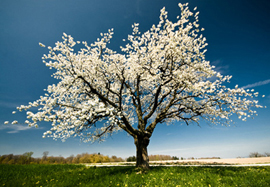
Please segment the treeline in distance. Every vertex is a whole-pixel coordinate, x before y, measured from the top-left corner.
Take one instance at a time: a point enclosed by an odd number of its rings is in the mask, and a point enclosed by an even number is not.
[[[95,163],[116,162],[121,162],[125,161],[120,157],[114,156],[108,157],[110,156],[105,156],[99,153],[97,155],[96,153],[92,154],[85,153],[79,154],[76,156],[72,155],[68,157],[65,158],[61,156],[48,156],[48,152],[47,151],[43,153],[43,157],[41,158],[32,158],[33,152],[27,152],[21,155],[12,155],[14,154],[4,155],[0,156],[0,164],[69,164],[90,163]]]
[[[105,156],[99,153],[90,154],[88,153],[77,154],[76,156],[72,155],[68,157],[65,158],[61,156],[48,156],[49,152],[45,151],[42,158],[36,158],[32,157],[33,153],[34,152],[27,152],[21,155],[7,154],[9,155],[0,155],[0,164],[69,164],[90,163],[97,163],[118,162],[133,162],[137,161],[135,156],[131,156],[126,159],[122,159],[121,157],[114,156],[108,157],[110,156]],[[169,160],[179,160],[179,158],[175,156],[165,155],[150,155],[149,158],[150,161]]]

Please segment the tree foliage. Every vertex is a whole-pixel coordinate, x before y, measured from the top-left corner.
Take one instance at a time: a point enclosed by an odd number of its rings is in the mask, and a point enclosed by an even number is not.
[[[270,155],[270,153],[264,152],[266,153],[262,154],[257,152],[251,152],[249,155],[250,158],[265,157],[269,157]]]
[[[35,158],[31,157],[33,153],[34,152],[27,152],[21,155],[15,155],[11,154],[7,155],[0,155],[0,164],[69,164],[90,163],[96,163],[117,162],[121,162],[125,161],[120,157],[114,156],[108,157],[110,156],[105,156],[101,154],[92,154],[86,153],[78,154],[75,156],[72,155],[66,158],[65,158],[61,156],[48,156],[48,151],[45,151],[46,155],[41,158]]]
[[[180,159],[176,156],[164,155],[149,155],[149,161],[163,161],[168,160],[166,161],[171,160],[178,160]],[[136,160],[136,156],[131,156],[127,158],[126,161],[129,162],[135,162]]]

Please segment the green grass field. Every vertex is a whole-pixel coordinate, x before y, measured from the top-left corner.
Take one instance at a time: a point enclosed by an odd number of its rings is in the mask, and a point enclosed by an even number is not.
[[[26,186],[35,186],[49,187],[53,186],[57,187],[66,186],[118,186],[197,186],[211,186],[215,187],[224,186],[245,186],[249,187],[270,186],[270,167],[187,167],[152,167],[151,170],[146,173],[142,174],[136,171],[134,167],[131,166],[127,167],[86,167],[83,165],[0,165],[0,186],[9,186],[13,187]]]

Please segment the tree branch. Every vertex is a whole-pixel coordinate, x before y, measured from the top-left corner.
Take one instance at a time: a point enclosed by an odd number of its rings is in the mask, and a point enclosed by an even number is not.
[[[156,110],[158,105],[158,98],[160,94],[161,90],[161,85],[160,85],[157,90],[155,95],[154,104],[151,110],[144,118],[144,123],[147,124],[147,120],[151,117]]]
[[[78,78],[82,79],[89,87],[90,88],[92,93],[98,96],[104,103],[108,103],[116,109],[117,111],[121,111],[122,109],[113,102],[109,100],[109,99],[105,97],[101,94],[95,89],[92,87],[90,83],[85,80],[82,76],[78,76]],[[134,136],[132,135],[136,134],[136,132],[134,128],[132,127],[124,115],[123,117],[122,115],[121,119],[124,123],[126,127],[127,128],[122,128],[124,127],[123,126],[119,126],[124,130],[125,130],[131,135]],[[129,130],[127,131],[126,129],[127,129]]]

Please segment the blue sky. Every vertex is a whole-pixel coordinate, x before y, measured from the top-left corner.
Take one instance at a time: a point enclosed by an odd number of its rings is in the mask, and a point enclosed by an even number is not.
[[[61,155],[65,157],[85,152],[120,156],[124,158],[135,155],[135,146],[133,142],[133,138],[128,136],[123,132],[108,138],[106,142],[90,144],[81,143],[78,138],[70,138],[65,143],[48,138],[42,139],[43,132],[49,129],[50,124],[42,122],[39,129],[32,128],[22,125],[4,125],[4,121],[17,120],[23,122],[26,116],[24,112],[11,114],[17,106],[36,100],[44,93],[43,89],[56,81],[50,77],[53,71],[48,69],[42,62],[41,57],[49,51],[38,46],[39,41],[47,46],[53,46],[56,41],[60,41],[63,32],[72,35],[75,40],[93,43],[101,32],[107,32],[109,28],[114,28],[114,36],[109,47],[119,51],[119,46],[124,45],[123,41],[132,31],[131,25],[135,22],[140,24],[141,33],[147,30],[154,24],[158,24],[160,9],[166,7],[169,19],[175,20],[180,11],[176,4],[189,2],[189,6],[192,11],[196,5],[200,11],[199,20],[200,26],[205,28],[204,35],[207,39],[208,44],[207,48],[206,59],[216,66],[216,70],[225,75],[232,75],[231,83],[226,86],[233,87],[237,84],[241,87],[253,88],[265,97],[259,97],[259,102],[268,108],[257,110],[259,115],[255,119],[244,122],[237,120],[230,127],[214,126],[201,122],[200,127],[194,125],[188,126],[184,124],[176,123],[169,126],[163,124],[158,126],[151,138],[148,150],[148,154],[159,154],[174,155],[180,157],[197,157],[218,156],[224,158],[246,157],[251,152],[257,151],[261,153],[270,152],[270,69],[270,0],[228,0],[224,1],[210,0],[192,0],[188,1],[178,0],[37,0],[0,0],[0,7],[0,155],[12,153],[17,154],[33,151],[35,157],[41,157],[44,151],[49,151],[49,155],[57,156]]]

